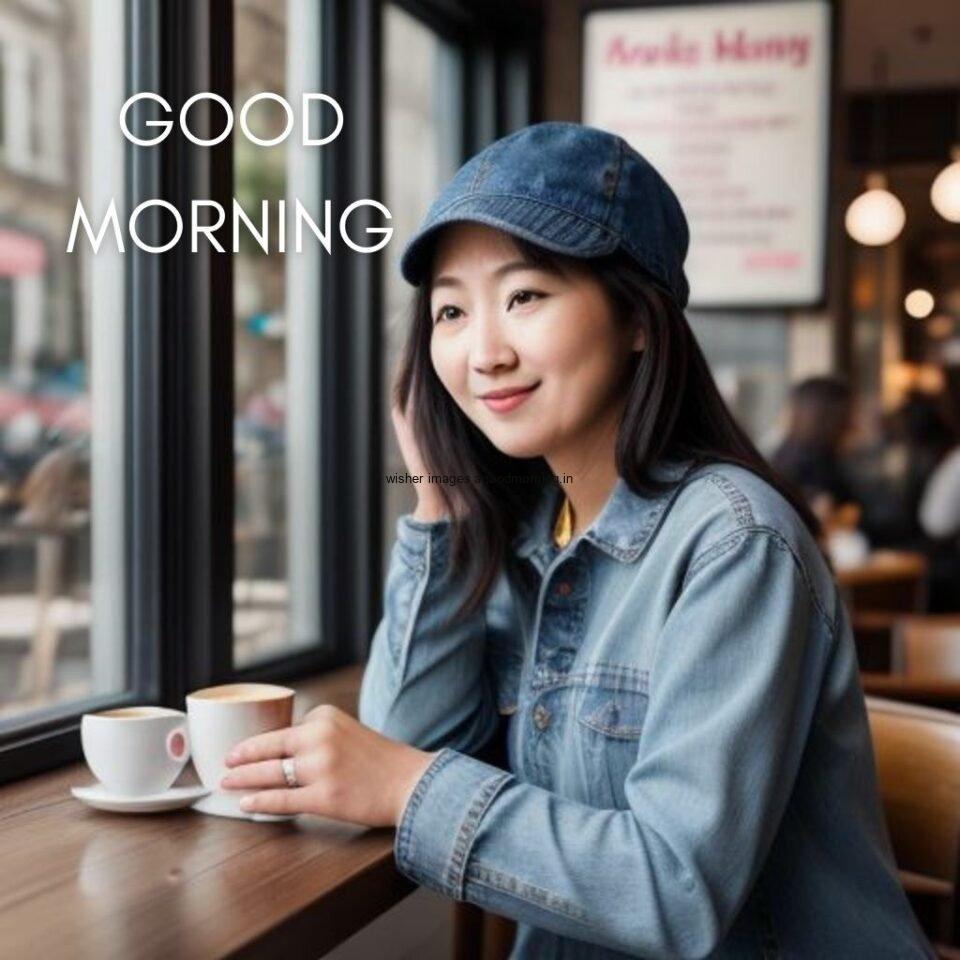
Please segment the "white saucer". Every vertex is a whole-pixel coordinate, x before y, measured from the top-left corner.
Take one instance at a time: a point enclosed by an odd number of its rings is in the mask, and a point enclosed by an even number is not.
[[[261,822],[274,822],[285,821],[295,819],[294,815],[281,815],[261,813],[253,813],[242,810],[239,805],[243,795],[242,791],[214,791],[203,797],[192,804],[192,808],[200,812],[219,816],[251,820]]]
[[[92,784],[72,787],[71,792],[74,797],[94,808],[114,812],[147,813],[166,811],[189,806],[210,792],[207,788],[201,785],[175,786],[161,793],[138,796],[127,796],[111,792],[102,784],[98,782]]]

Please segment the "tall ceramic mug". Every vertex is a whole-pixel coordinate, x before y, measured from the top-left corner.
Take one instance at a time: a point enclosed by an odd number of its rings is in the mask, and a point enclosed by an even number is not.
[[[239,803],[245,791],[221,789],[220,781],[229,772],[224,762],[227,753],[241,741],[261,733],[289,726],[292,722],[295,691],[287,687],[262,683],[234,683],[200,689],[187,695],[186,702],[193,762],[202,784],[212,792],[192,805],[194,809],[216,815],[257,820],[285,820],[291,817],[251,813],[241,810]]]

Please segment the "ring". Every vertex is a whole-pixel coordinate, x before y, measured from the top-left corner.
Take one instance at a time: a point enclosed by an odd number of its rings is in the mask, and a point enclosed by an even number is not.
[[[291,757],[281,758],[282,772],[288,787],[295,788],[299,786],[299,784],[296,773],[295,762],[295,758]]]

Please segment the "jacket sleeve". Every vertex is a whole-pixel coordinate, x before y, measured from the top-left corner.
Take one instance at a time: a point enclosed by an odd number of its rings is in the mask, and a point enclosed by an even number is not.
[[[452,749],[441,750],[415,786],[398,827],[394,850],[399,869],[417,883],[508,917],[563,935],[649,958],[707,956],[722,940],[752,889],[793,787],[835,633],[788,545],[775,532],[756,528],[723,539],[693,561],[685,584],[657,640],[646,719],[636,761],[626,780],[629,809],[599,809],[561,796]]]
[[[450,534],[449,519],[426,524],[407,515],[399,517],[386,580],[383,616],[375,632],[361,686],[358,715],[361,722],[390,737],[425,750],[449,747],[468,754],[478,751],[493,736],[499,721],[489,675],[484,668],[485,654],[486,612],[483,608],[456,623],[449,622],[460,601],[462,585],[447,575]]]

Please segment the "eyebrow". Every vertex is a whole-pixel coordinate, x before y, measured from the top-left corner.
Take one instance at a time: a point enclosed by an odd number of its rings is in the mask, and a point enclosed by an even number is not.
[[[519,260],[506,263],[491,272],[493,277],[499,279],[511,273],[526,270],[540,270],[558,276],[562,275],[560,270],[551,266],[539,265],[526,261]],[[454,287],[463,285],[462,281],[452,275],[442,275],[432,282],[432,289],[440,287]]]

